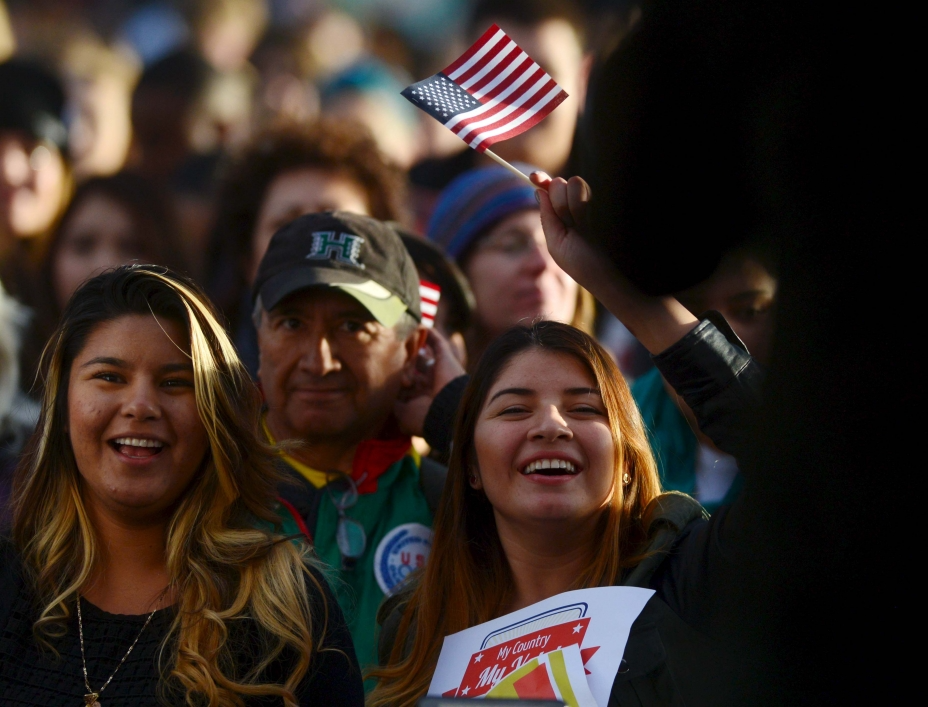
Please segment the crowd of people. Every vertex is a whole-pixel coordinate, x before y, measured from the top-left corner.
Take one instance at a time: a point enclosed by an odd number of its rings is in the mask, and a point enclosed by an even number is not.
[[[909,390],[872,333],[852,339],[854,292],[882,259],[839,250],[863,226],[878,228],[850,175],[819,130],[842,102],[822,100],[822,86],[840,87],[824,50],[769,8],[722,0],[688,8],[620,0],[353,0],[161,0],[146,2],[0,0],[0,705],[415,705],[426,695],[445,637],[573,589],[608,586],[644,587],[655,592],[632,627],[608,705],[837,704],[854,673],[859,695],[872,688],[848,639],[891,641],[898,602],[858,568],[884,550],[888,490],[866,483],[885,449],[859,449],[886,427],[869,382],[878,375],[884,391]],[[401,98],[401,88],[448,63],[495,22],[571,96],[534,129],[493,146],[523,177],[489,160]],[[874,604],[846,617],[865,589]]]

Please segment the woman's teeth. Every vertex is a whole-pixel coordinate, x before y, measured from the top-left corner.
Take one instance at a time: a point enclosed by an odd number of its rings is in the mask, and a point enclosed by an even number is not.
[[[569,474],[577,474],[575,465],[571,462],[561,459],[541,459],[530,463],[520,472],[524,475],[535,473],[555,473],[560,470]]]
[[[160,448],[164,446],[163,442],[157,440],[136,438],[119,438],[113,441],[117,445],[121,445],[137,447],[141,447]]]

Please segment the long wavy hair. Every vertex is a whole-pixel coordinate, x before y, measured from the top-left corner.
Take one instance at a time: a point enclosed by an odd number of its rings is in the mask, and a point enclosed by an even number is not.
[[[259,437],[260,398],[204,294],[190,281],[160,266],[123,266],[89,280],[72,297],[42,359],[45,384],[40,419],[15,476],[12,535],[40,607],[34,630],[37,640],[54,650],[55,639],[64,634],[79,590],[88,582],[100,557],[100,542],[82,497],[83,483],[67,433],[68,385],[72,364],[90,335],[100,324],[127,315],[154,315],[180,323],[188,330],[197,409],[209,437],[209,452],[203,466],[174,509],[166,534],[166,562],[177,596],[175,618],[161,648],[161,667],[169,692],[183,690],[187,704],[243,705],[243,696],[278,695],[288,707],[297,705],[293,691],[307,672],[327,621],[327,606],[308,600],[308,592],[321,597],[321,588],[309,568],[308,548],[271,530],[281,526],[273,510],[277,480],[273,449]],[[261,643],[247,665],[242,665],[232,638],[234,624],[242,618],[258,628]],[[282,685],[263,681],[264,670],[279,657],[293,668]]]
[[[370,673],[379,682],[368,702],[369,707],[414,705],[425,693],[436,665],[443,637],[495,618],[504,611],[513,596],[513,576],[498,536],[492,507],[484,493],[472,488],[466,479],[470,469],[477,465],[474,442],[475,427],[488,394],[508,362],[531,349],[575,357],[589,370],[600,389],[616,449],[611,499],[603,510],[595,537],[600,538],[584,571],[575,580],[572,589],[614,585],[624,569],[639,563],[648,520],[643,517],[648,503],[661,492],[658,472],[638,409],[625,382],[612,359],[593,338],[572,326],[552,321],[539,321],[528,327],[513,327],[493,342],[481,358],[463,396],[456,421],[449,470],[442,498],[435,516],[433,545],[429,561],[405,608],[387,665]],[[626,471],[631,479],[622,483]]]

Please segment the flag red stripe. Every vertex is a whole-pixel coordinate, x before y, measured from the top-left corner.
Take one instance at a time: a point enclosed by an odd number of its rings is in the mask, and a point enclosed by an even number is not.
[[[474,149],[480,152],[484,151],[496,143],[517,136],[535,126],[551,113],[558,106],[552,105],[534,113],[522,122],[514,125],[509,129],[503,132],[489,135],[483,133],[468,143]]]
[[[509,103],[516,99],[522,92],[542,75],[546,75],[543,69],[527,56],[527,64],[524,60],[515,72],[481,98],[482,102],[486,103],[498,99],[505,103]],[[526,77],[512,92],[507,94],[506,90],[518,81],[522,76]]]
[[[531,106],[537,99],[542,88],[553,81],[550,77],[539,68],[533,75],[512,94],[492,109],[487,111],[480,119],[463,121],[468,125],[456,131],[462,139],[466,139],[466,134],[476,129],[483,131],[489,130],[491,125],[501,120],[506,119],[515,111],[526,105]]]
[[[511,138],[524,132],[537,124],[546,117],[564,100],[569,96],[563,90],[553,98],[543,102],[533,115],[505,132],[490,136],[486,136],[480,135],[481,140],[478,144],[470,143],[476,150],[482,152],[489,148],[494,143]]]
[[[505,78],[491,93],[493,95],[481,97],[482,106],[458,115],[446,122],[446,126],[453,130],[457,124],[489,116],[495,110],[499,104],[493,105],[494,100],[509,101],[511,95],[517,95],[530,78],[532,74],[527,74],[534,62],[527,56],[518,69]],[[507,94],[511,87],[512,94]]]
[[[483,125],[467,134],[458,134],[468,144],[475,144],[483,140],[484,136],[499,129],[508,130],[508,126],[523,125],[518,120],[524,116],[538,110],[545,104],[545,97],[552,89],[558,86],[549,78],[543,88],[533,94],[531,98],[522,105],[491,123]]]
[[[442,71],[444,74],[450,77],[452,73],[458,70],[469,61],[475,55],[500,31],[500,28],[494,23],[475,43],[456,60]],[[504,32],[503,36],[509,38]]]
[[[507,101],[506,110],[498,111],[491,122],[483,121],[475,121],[471,124],[475,126],[471,131],[474,135],[491,131],[517,119],[525,113],[537,108],[539,104],[557,85],[550,77],[545,74],[522,93],[519,101]],[[459,134],[463,139],[467,139],[463,130]]]
[[[534,126],[556,108],[566,97],[565,92],[555,93],[560,88],[555,85],[553,91],[545,96],[540,96],[536,102],[525,110],[517,117],[511,117],[495,127],[483,129],[477,132],[469,139],[464,140],[471,146],[481,151],[489,145],[515,136]],[[480,143],[489,141],[487,145],[480,147]]]
[[[496,44],[483,56],[467,69],[458,73],[453,80],[466,90],[470,90],[467,86],[468,81],[476,77],[490,65],[495,66],[501,59],[509,54],[517,46],[507,37],[505,37]]]
[[[498,75],[513,64],[523,52],[516,44],[510,43],[511,45],[509,49],[493,66],[488,69],[484,75],[477,78],[476,74],[473,79],[460,82],[461,86],[472,95],[479,93],[482,87],[488,85]]]
[[[510,85],[521,74],[531,70],[534,63],[527,54],[520,50],[519,55],[490,80],[484,83],[477,89],[471,91],[472,95],[480,101],[492,99],[506,89],[502,88]]]
[[[551,80],[539,66],[538,69],[530,74],[522,74],[525,79],[515,90],[496,105],[478,115],[461,121],[453,128],[453,132],[460,136],[464,133],[470,132],[467,128],[471,125],[494,119],[498,114],[502,113],[527,94],[533,95],[537,90],[532,90],[535,85],[546,78]]]

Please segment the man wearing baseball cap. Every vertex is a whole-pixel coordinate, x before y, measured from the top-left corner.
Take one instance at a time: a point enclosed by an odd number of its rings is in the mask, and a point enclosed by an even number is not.
[[[432,512],[421,477],[422,461],[392,415],[399,395],[413,385],[417,355],[427,336],[420,322],[419,282],[415,267],[398,234],[384,222],[344,211],[303,215],[276,232],[258,269],[253,291],[260,360],[258,376],[266,401],[265,429],[271,442],[296,441],[281,456],[283,468],[294,483],[280,488],[281,497],[302,520],[320,558],[339,572],[336,593],[349,622],[361,666],[375,664],[376,609],[408,573],[425,564],[431,542]]]

